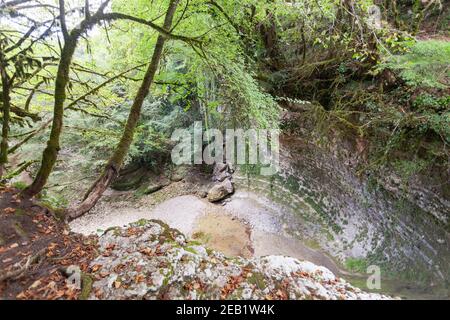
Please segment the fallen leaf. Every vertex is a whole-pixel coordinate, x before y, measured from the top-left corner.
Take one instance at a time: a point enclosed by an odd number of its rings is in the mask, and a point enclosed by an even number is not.
[[[22,292],[17,295],[16,296],[17,299],[26,299],[26,295],[25,292]]]
[[[145,276],[142,274],[138,274],[137,276],[136,274],[134,281],[135,279],[135,283],[139,283],[144,281],[145,280]]]
[[[16,209],[9,207],[2,210],[7,214],[10,214],[15,212],[16,210]]]
[[[64,290],[59,290],[55,293],[57,294],[52,298],[56,299],[60,298],[64,296],[65,292]]]
[[[102,265],[97,264],[92,267],[92,272],[95,272],[99,270],[102,266]]]
[[[153,252],[151,248],[146,248],[141,250],[140,249],[140,253],[144,254],[148,256],[152,256],[153,254]]]
[[[39,280],[35,281],[29,288],[30,289],[34,289],[38,287],[41,283],[41,281]]]

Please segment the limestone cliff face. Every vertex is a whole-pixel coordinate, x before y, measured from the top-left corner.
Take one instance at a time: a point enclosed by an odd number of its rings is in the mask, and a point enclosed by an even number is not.
[[[449,231],[450,205],[448,195],[448,180],[444,171],[435,177],[414,177],[406,187],[389,169],[376,178],[376,184],[365,176],[358,175],[358,171],[365,160],[364,142],[345,140],[336,136],[331,138],[327,145],[319,144],[309,132],[304,132],[290,136],[284,136],[282,140],[281,169],[277,176],[268,178],[252,176],[242,172],[236,178],[237,188],[247,188],[265,195],[286,207],[283,218],[288,232],[302,239],[314,242],[327,252],[344,263],[349,258],[359,258],[364,265],[378,264],[387,273],[397,278],[421,282],[431,288],[438,284],[445,287],[450,277],[450,238]]]
[[[335,299],[391,299],[387,296],[371,293],[366,293],[338,278],[327,269],[308,262],[281,256],[271,256],[250,259],[225,257],[224,255],[187,240],[179,231],[170,228],[162,222],[143,220],[130,225],[126,228],[109,229],[99,240],[100,255],[91,262],[94,279],[90,299]]]

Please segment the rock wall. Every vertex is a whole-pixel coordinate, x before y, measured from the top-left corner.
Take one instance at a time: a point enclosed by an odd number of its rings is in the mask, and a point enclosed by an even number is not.
[[[403,279],[415,284],[422,284],[432,290],[436,287],[442,288],[448,296],[450,277],[450,238],[448,226],[450,205],[443,188],[436,190],[435,185],[428,181],[429,185],[418,182],[410,188],[401,187],[397,177],[387,172],[374,184],[366,177],[357,175],[358,166],[365,158],[358,141],[346,141],[336,136],[332,138],[326,146],[320,144],[305,131],[303,135],[287,136],[282,137],[281,169],[278,175],[268,178],[264,178],[241,170],[239,178],[235,177],[238,187],[247,188],[265,195],[286,207],[284,217],[286,228],[290,233],[321,248],[344,264],[350,258],[357,262],[357,271],[364,272],[366,267],[373,264],[381,267],[384,275],[399,279]]]

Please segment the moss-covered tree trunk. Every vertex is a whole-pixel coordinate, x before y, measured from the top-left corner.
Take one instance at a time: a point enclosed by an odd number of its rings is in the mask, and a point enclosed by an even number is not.
[[[111,183],[117,176],[132,143],[135,129],[141,114],[141,110],[144,100],[148,94],[151,85],[158,68],[166,38],[163,34],[160,34],[157,39],[153,54],[150,63],[131,107],[127,121],[121,138],[114,152],[108,162],[103,172],[90,188],[79,206],[68,211],[68,219],[72,220],[82,215],[90,210],[94,206]],[[179,0],[171,0],[167,10],[163,27],[168,32],[171,28],[173,19]]]
[[[60,148],[59,143],[63,124],[64,104],[66,97],[66,87],[69,82],[70,65],[75,51],[78,39],[81,34],[80,29],[75,29],[66,40],[62,51],[55,82],[53,120],[50,135],[47,145],[44,151],[40,168],[32,184],[21,193],[29,198],[37,194],[43,189],[56,162],[58,153]]]
[[[0,52],[0,70],[2,86],[2,96],[1,94],[2,102],[2,136],[0,150],[0,178],[2,177],[6,165],[8,161],[8,139],[9,131],[10,109],[10,80],[5,68],[5,65],[3,57]]]
[[[54,105],[52,125],[49,139],[43,153],[41,164],[40,168],[32,184],[23,191],[22,195],[26,197],[31,197],[41,192],[47,181],[55,165],[60,147],[60,137],[63,127],[64,105],[66,98],[66,88],[69,82],[69,76],[71,63],[78,41],[82,34],[101,21],[105,19],[103,11],[109,1],[106,1],[101,4],[98,10],[93,16],[87,15],[85,19],[75,28],[69,34],[66,29],[64,14],[64,1],[60,1],[60,19],[64,37],[64,45],[62,50],[55,81],[54,101]]]

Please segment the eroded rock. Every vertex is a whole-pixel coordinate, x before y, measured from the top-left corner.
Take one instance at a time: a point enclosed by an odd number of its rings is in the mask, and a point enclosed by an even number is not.
[[[279,256],[271,256],[260,258],[246,259],[237,257],[229,258],[218,252],[213,251],[195,243],[190,242],[179,232],[158,221],[141,220],[124,228],[111,229],[99,238],[99,256],[91,262],[90,266],[94,276],[93,289],[90,294],[89,299],[334,299],[391,299],[383,295],[365,293],[333,275],[328,269],[287,257]]]
[[[210,189],[208,193],[207,198],[210,202],[215,202],[219,201],[223,199],[234,192],[234,187],[232,183],[229,179],[227,179],[215,185]]]

